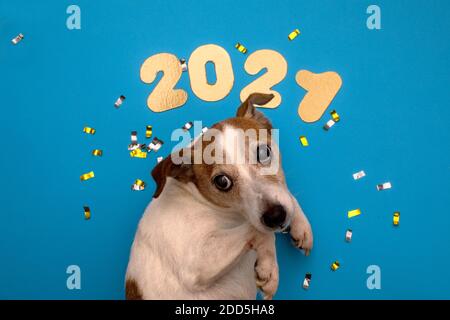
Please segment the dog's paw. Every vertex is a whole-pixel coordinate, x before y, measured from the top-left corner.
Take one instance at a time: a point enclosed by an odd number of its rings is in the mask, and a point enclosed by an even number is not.
[[[262,292],[265,300],[271,300],[276,292],[278,287],[279,278],[277,261],[273,258],[267,257],[265,258],[257,259],[255,266],[256,285]]]
[[[297,220],[296,223],[291,223],[290,229],[290,233],[292,241],[294,246],[301,250],[304,250],[305,255],[308,256],[313,246],[313,236],[312,232],[311,227],[308,221],[301,221]]]

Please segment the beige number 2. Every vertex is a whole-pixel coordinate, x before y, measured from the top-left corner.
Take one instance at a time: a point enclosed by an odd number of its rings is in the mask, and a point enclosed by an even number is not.
[[[285,77],[287,73],[287,62],[281,54],[275,51],[266,49],[264,50],[259,50],[252,53],[247,59],[244,66],[245,71],[251,75],[255,75],[265,68],[267,69],[267,72],[257,79],[248,85],[241,91],[240,96],[241,101],[245,101],[249,95],[256,92],[261,93],[274,94],[274,98],[268,103],[259,107],[270,108],[275,108],[279,106],[282,100],[281,96],[278,92],[271,90],[273,86],[281,82]]]
[[[181,77],[182,71],[180,63],[178,59],[175,55],[167,53],[159,53],[146,59],[142,65],[140,71],[141,80],[145,83],[150,84],[154,82],[159,72],[163,71],[163,76],[152,92],[148,97],[147,101],[147,105],[152,111],[157,112],[165,111],[179,107],[185,104],[187,100],[187,92],[181,89],[173,89]]]

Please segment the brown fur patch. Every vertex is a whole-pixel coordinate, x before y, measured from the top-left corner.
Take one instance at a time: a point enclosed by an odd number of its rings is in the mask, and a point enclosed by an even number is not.
[[[139,289],[135,280],[133,279],[129,279],[127,280],[126,281],[126,299],[129,300],[143,300],[141,291]]]

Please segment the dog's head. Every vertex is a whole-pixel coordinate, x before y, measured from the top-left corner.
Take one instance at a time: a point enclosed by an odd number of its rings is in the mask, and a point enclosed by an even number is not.
[[[163,190],[167,177],[171,177],[183,183],[192,182],[204,198],[216,206],[220,206],[231,214],[239,215],[250,222],[254,227],[261,231],[275,231],[284,229],[288,226],[294,213],[295,207],[294,200],[286,185],[284,174],[281,167],[281,159],[271,122],[260,112],[256,110],[255,105],[264,105],[272,99],[274,95],[255,93],[248,97],[237,110],[236,117],[225,120],[216,124],[194,141],[191,145],[172,154],[157,165],[151,173],[157,185],[154,196],[156,199]]]

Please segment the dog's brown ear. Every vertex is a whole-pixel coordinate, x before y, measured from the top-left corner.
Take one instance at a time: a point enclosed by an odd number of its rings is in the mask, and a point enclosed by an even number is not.
[[[274,98],[274,94],[252,93],[248,97],[240,106],[237,111],[236,116],[237,117],[251,118],[261,123],[265,127],[271,130],[272,126],[270,122],[260,111],[256,110],[256,106],[262,106],[266,104]]]
[[[157,164],[152,171],[151,174],[156,184],[156,188],[154,193],[153,198],[157,198],[161,193],[166,183],[167,177],[172,177],[178,180],[185,182],[192,180],[193,175],[192,164],[176,164],[172,161],[172,157],[170,154],[169,156]]]

